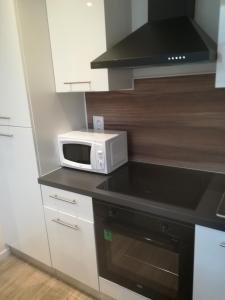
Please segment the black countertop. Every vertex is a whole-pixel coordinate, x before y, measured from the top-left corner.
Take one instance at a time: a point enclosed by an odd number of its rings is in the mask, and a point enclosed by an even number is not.
[[[142,197],[124,194],[120,192],[114,192],[98,188],[100,185],[104,187],[104,182],[120,176],[121,172],[129,172],[128,166],[132,164],[131,162],[109,175],[102,175],[75,170],[66,168],[62,168],[39,178],[38,181],[41,184],[61,189],[86,195],[110,203],[116,204],[127,207],[154,214],[160,216],[165,217],[179,221],[205,226],[225,231],[225,219],[216,216],[217,208],[223,196],[225,189],[225,174],[204,173],[208,181],[207,186],[204,190],[197,205],[190,208],[188,208],[184,205],[179,206],[166,203],[148,200]],[[157,166],[135,163],[140,170]],[[140,172],[137,176],[137,180],[139,180]],[[193,170],[193,174],[197,173]],[[191,172],[188,169],[187,172]]]

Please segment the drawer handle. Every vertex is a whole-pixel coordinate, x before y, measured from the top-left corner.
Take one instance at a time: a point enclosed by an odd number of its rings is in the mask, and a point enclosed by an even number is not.
[[[8,120],[12,119],[10,117],[2,116],[0,116],[0,119]]]
[[[2,137],[6,137],[11,138],[14,136],[11,134],[6,134],[0,133],[1,138]]]
[[[75,200],[71,200],[64,198],[60,197],[57,195],[50,195],[49,197],[57,200],[72,204],[77,204],[77,201]]]
[[[219,245],[224,248],[225,248],[225,242],[224,242]]]
[[[69,223],[63,221],[58,218],[56,219],[52,219],[52,221],[56,223],[72,229],[78,231],[76,230],[80,230],[79,229],[78,225],[69,224]]]
[[[92,82],[90,81],[75,81],[77,82],[73,81],[75,82],[64,82],[65,85],[76,84],[89,84]]]

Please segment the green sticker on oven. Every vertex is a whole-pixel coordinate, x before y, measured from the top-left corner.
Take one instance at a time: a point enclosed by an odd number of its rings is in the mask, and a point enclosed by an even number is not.
[[[104,239],[107,241],[112,241],[112,232],[109,230],[108,229],[104,229]]]

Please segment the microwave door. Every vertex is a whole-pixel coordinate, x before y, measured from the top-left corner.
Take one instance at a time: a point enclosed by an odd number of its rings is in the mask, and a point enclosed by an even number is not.
[[[62,146],[64,161],[64,165],[65,165],[69,167],[73,167],[79,169],[85,169],[90,170],[93,168],[92,167],[91,163],[93,154],[92,144],[79,142],[80,143],[74,143],[64,142]]]

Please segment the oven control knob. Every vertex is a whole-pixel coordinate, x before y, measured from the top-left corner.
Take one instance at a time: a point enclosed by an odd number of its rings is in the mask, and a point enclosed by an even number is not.
[[[161,230],[163,233],[167,233],[169,228],[168,225],[169,224],[163,224],[162,222],[161,226]]]
[[[117,214],[118,210],[115,208],[111,208],[108,212],[108,216],[111,217],[115,217]]]

